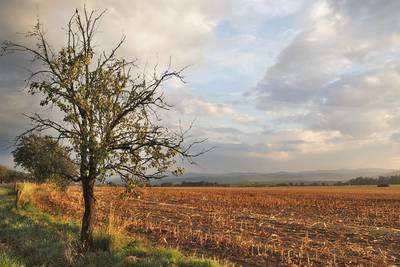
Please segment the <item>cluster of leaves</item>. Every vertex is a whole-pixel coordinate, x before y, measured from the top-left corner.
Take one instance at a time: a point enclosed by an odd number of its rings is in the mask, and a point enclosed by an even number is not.
[[[17,164],[22,167],[30,173],[33,181],[38,182],[53,182],[62,188],[65,188],[74,178],[78,176],[77,165],[71,158],[69,149],[59,144],[58,141],[49,136],[42,136],[33,134],[31,135],[22,137],[18,143],[16,148],[13,152],[14,160]]]

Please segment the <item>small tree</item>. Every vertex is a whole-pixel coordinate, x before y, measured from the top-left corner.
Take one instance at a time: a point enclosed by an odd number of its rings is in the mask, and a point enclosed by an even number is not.
[[[37,131],[51,130],[58,134],[57,138],[67,140],[76,156],[79,163],[79,176],[70,179],[82,182],[84,205],[84,214],[82,219],[81,238],[85,250],[92,246],[93,223],[95,212],[94,188],[96,180],[103,181],[106,176],[117,174],[128,184],[134,184],[134,181],[165,177],[168,170],[177,175],[183,171],[176,164],[177,155],[192,162],[192,158],[206,152],[192,153],[192,147],[202,141],[193,142],[185,145],[184,140],[189,130],[173,130],[162,125],[158,115],[160,110],[166,110],[170,107],[166,102],[160,89],[165,81],[172,78],[182,79],[182,70],[174,71],[169,68],[159,74],[155,71],[150,76],[138,70],[134,62],[117,57],[117,52],[124,42],[124,37],[109,53],[95,51],[94,46],[94,37],[100,19],[104,12],[97,16],[94,12],[84,11],[83,15],[76,11],[66,27],[66,46],[56,51],[49,43],[39,22],[35,26],[28,36],[35,39],[37,44],[34,48],[8,41],[4,42],[2,47],[3,53],[25,52],[33,56],[33,61],[40,63],[40,69],[32,73],[28,80],[30,94],[40,93],[42,97],[41,106],[51,105],[58,108],[64,114],[62,123],[36,114],[29,116],[35,127],[21,135]]]
[[[59,144],[55,139],[50,136],[41,136],[33,134],[31,135],[23,136],[19,141],[16,148],[13,153],[15,163],[31,173],[33,180],[37,182],[53,182],[61,188],[63,189],[70,183],[72,179],[78,176],[78,166],[71,160],[69,150],[65,147]]]

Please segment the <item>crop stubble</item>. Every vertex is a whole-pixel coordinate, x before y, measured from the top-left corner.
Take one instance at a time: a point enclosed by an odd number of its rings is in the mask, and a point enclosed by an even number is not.
[[[293,187],[263,188],[147,188],[142,190],[142,197],[138,199],[122,198],[123,188],[113,187],[98,187],[96,191],[97,205],[97,224],[106,223],[111,212],[116,221],[128,232],[137,235],[144,235],[152,241],[162,245],[177,247],[187,252],[210,256],[244,266],[290,265],[313,266],[327,265],[382,266],[399,263],[400,257],[400,187],[383,188],[367,187]],[[71,187],[66,193],[50,192],[38,194],[35,200],[37,205],[43,209],[52,212],[62,211],[63,217],[79,219],[82,213],[82,200],[79,187]]]

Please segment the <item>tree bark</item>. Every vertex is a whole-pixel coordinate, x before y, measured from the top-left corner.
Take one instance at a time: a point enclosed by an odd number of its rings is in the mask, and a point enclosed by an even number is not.
[[[84,250],[91,250],[93,246],[93,235],[94,221],[95,207],[94,188],[95,180],[89,178],[91,177],[86,177],[86,179],[82,180],[82,186],[84,202],[84,214],[82,219],[81,236],[81,240]]]
[[[88,147],[85,143],[81,148],[81,167],[80,169],[82,185],[82,189],[84,201],[84,214],[82,219],[81,234],[81,238],[82,246],[84,251],[89,251],[93,249],[93,234],[95,214],[95,209],[96,201],[94,195],[94,189],[95,183],[97,176],[97,163],[95,160],[95,155],[94,151]],[[83,139],[86,141],[86,138]]]

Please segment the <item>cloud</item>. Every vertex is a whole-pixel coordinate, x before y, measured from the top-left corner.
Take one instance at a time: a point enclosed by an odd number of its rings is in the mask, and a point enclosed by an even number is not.
[[[201,59],[203,49],[207,42],[212,36],[214,28],[229,5],[228,1],[222,1],[217,4],[213,1],[175,1],[159,0],[139,1],[122,0],[116,1],[104,0],[96,1],[90,0],[85,2],[87,9],[99,12],[107,10],[97,33],[97,40],[96,44],[109,49],[126,34],[126,44],[122,51],[123,55],[141,59],[142,63],[157,57],[164,62],[172,58],[176,64],[181,65],[193,64]],[[43,0],[37,1],[31,0],[18,3],[10,1],[1,3],[0,20],[2,37],[16,39],[15,33],[28,31],[35,22],[37,16],[39,16],[51,41],[58,46],[63,44],[65,37],[63,29],[76,8],[82,10],[83,2],[76,0],[66,2],[58,0],[54,1]]]
[[[191,88],[177,79],[174,79],[169,82],[166,89],[164,89],[167,101],[169,103],[173,106],[175,110],[182,114],[194,116],[207,116],[216,117],[234,114],[235,112],[232,106],[228,104],[224,103],[218,103],[210,101],[205,100],[203,97],[194,95]]]
[[[217,133],[226,134],[243,134],[243,132],[236,128],[230,127],[212,127],[214,128],[210,128],[207,130],[212,131]]]
[[[327,1],[315,1],[303,19],[303,29],[281,53],[254,90],[258,108],[279,113],[278,121],[283,124],[288,123],[298,127],[316,131],[338,131],[343,135],[349,135],[355,138],[378,135],[383,132],[389,135],[394,127],[392,123],[400,103],[398,85],[400,81],[398,60],[400,55],[397,51],[400,46],[399,38],[400,24],[396,14],[400,8],[400,2],[396,1]]]
[[[277,132],[267,135],[262,138],[256,134],[251,133],[248,141],[239,136],[240,141],[233,143],[226,143],[225,140],[218,142],[210,142],[206,144],[217,147],[203,157],[196,159],[198,165],[189,167],[192,171],[209,172],[271,172],[283,170],[293,171],[302,170],[342,168],[353,168],[380,167],[395,168],[398,164],[398,156],[396,156],[399,147],[389,142],[378,142],[375,140],[359,140],[349,139],[330,133],[320,133],[315,135],[310,133],[304,133],[297,131],[290,131],[286,132]],[[265,143],[259,142],[260,137]],[[300,139],[304,136],[306,140]],[[312,137],[305,137],[309,134]],[[342,139],[338,142],[335,140]]]
[[[391,139],[393,142],[400,143],[400,132],[396,132],[391,135]]]
[[[208,102],[200,98],[196,98],[192,100],[191,105],[193,109],[189,111],[189,114],[197,115],[216,116],[223,116],[229,114],[233,114],[234,112],[233,108],[227,104],[221,103],[216,103]]]
[[[234,121],[240,124],[255,124],[257,123],[257,119],[253,116],[245,114],[242,114],[236,113],[234,117],[233,118]]]
[[[192,118],[201,117],[209,117],[210,119],[214,119],[218,118],[226,121],[228,120],[232,121],[236,124],[247,125],[251,124],[254,125],[258,123],[258,121],[254,116],[238,111],[233,103],[228,103],[224,102],[220,103],[212,100],[205,99],[205,98],[194,94],[192,89],[188,85],[183,83],[176,79],[170,81],[166,89],[164,89],[167,101],[172,105],[174,110],[178,112],[182,115],[191,116]]]
[[[276,161],[285,161],[289,159],[289,155],[287,152],[283,151],[274,151],[270,152],[266,152],[264,153],[256,152],[250,152],[246,153],[246,156],[250,158],[269,159],[267,160]]]

